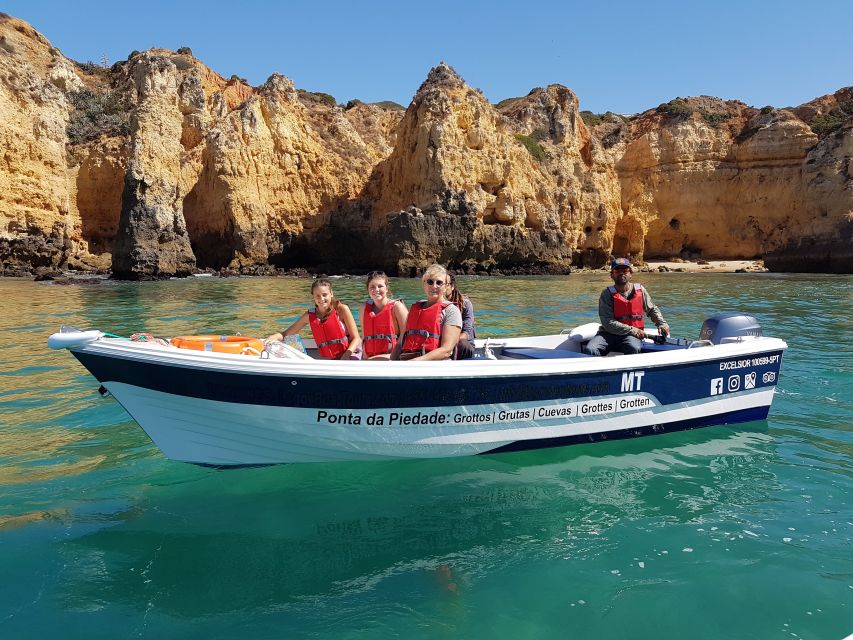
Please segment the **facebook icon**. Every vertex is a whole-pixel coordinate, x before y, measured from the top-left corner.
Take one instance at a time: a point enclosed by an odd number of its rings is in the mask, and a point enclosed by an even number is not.
[[[710,392],[711,396],[716,395],[723,393],[723,378],[712,378],[710,386]]]

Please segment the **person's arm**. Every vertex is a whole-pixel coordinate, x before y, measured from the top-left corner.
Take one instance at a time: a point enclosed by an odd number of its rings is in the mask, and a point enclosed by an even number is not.
[[[282,332],[276,333],[269,336],[264,341],[279,341],[283,340],[285,336],[298,334],[301,329],[308,324],[309,318],[308,312],[306,310],[298,319]]]
[[[650,295],[646,287],[642,287],[643,302],[644,310],[647,315],[658,328],[660,334],[666,337],[669,335],[669,327],[664,318],[659,308],[654,304]]]
[[[402,343],[402,338],[404,333],[408,317],[408,310],[405,304],[402,300],[398,300],[392,308],[392,315],[394,319],[396,331],[398,338],[398,344]]]
[[[400,332],[398,335],[398,340],[390,355],[390,360],[400,360],[401,355],[404,342],[408,318],[408,310],[406,310],[406,321],[400,325]],[[402,299],[397,306],[403,305]]]
[[[437,348],[411,360],[429,361],[436,360],[446,360],[451,357],[461,334],[461,326],[445,325],[442,327],[440,346]]]
[[[349,338],[349,343],[347,348],[338,359],[347,360],[361,346],[362,340],[359,333],[358,328],[352,313],[346,304],[340,303],[336,309],[338,316],[343,323]]]
[[[463,297],[462,322],[462,333],[468,340],[473,341],[476,336],[474,324],[474,311],[472,303],[468,297]]]

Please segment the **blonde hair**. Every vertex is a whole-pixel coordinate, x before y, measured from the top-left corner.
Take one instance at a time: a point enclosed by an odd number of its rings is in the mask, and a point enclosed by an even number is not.
[[[447,283],[448,277],[447,270],[442,265],[436,264],[431,264],[425,271],[422,276],[422,282],[425,282],[427,278],[432,277],[438,276],[442,276],[446,284]]]

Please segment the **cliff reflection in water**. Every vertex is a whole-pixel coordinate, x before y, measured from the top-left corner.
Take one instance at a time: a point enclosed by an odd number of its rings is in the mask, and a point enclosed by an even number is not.
[[[62,598],[72,610],[96,601],[195,617],[288,605],[306,614],[321,601],[379,588],[387,581],[410,580],[436,597],[449,590],[463,597],[468,584],[518,562],[555,561],[594,563],[604,561],[618,543],[617,528],[634,527],[650,548],[673,542],[666,530],[709,520],[739,526],[733,513],[760,507],[778,487],[769,467],[776,460],[770,438],[753,427],[750,431],[715,430],[682,433],[665,448],[653,438],[499,456],[432,461],[297,466],[209,473],[201,480],[179,486],[149,487],[131,510],[111,526],[63,543],[60,550],[67,564]]]

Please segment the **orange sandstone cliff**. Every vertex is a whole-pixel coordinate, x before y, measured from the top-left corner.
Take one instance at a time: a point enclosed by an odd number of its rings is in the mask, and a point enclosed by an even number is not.
[[[621,184],[621,211],[613,247],[614,252],[658,257],[683,254],[721,258],[763,257],[767,265],[776,270],[848,271],[853,227],[853,180],[851,176],[853,145],[853,89],[847,88],[824,98],[822,108],[808,114],[808,104],[798,109],[752,108],[742,103],[706,97],[677,99],[609,129],[606,139]]]
[[[676,99],[634,117],[580,113],[576,94],[559,84],[532,90],[527,96],[492,105],[443,62],[431,71],[406,110],[389,103],[337,105],[331,96],[298,90],[288,78],[276,74],[255,88],[235,76],[226,80],[194,58],[189,49],[136,52],[110,68],[70,61],[27,23],[0,14],[0,260],[5,274],[45,269],[111,270],[118,277],[137,279],[189,274],[202,268],[256,274],[297,267],[331,271],[378,268],[409,275],[434,260],[471,272],[566,272],[575,266],[601,267],[612,253],[642,259],[659,257],[762,258],[773,270],[851,272],[853,220],[853,87],[794,108],[753,108],[739,102],[705,97]]]

